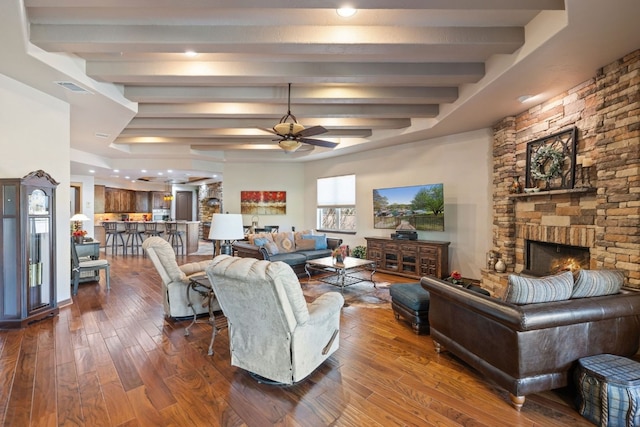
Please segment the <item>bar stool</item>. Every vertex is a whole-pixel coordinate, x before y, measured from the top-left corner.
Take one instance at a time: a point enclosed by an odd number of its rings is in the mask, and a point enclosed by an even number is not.
[[[167,234],[167,240],[171,245],[174,249],[177,255],[179,250],[181,250],[181,255],[184,256],[184,243],[183,238],[184,232],[178,230],[178,222],[165,222],[165,230]]]
[[[124,250],[124,254],[126,255],[128,250],[131,249],[131,253],[133,256],[134,250],[137,256],[139,252],[140,246],[144,240],[142,236],[143,232],[138,229],[138,222],[125,222],[125,229],[124,234],[127,235]]]
[[[144,225],[144,231],[145,239],[149,237],[156,236],[161,236],[163,233],[163,231],[158,229],[158,223],[156,222],[145,222]]]
[[[112,255],[117,255],[118,246],[122,246],[124,255],[125,249],[125,244],[123,236],[124,230],[118,230],[117,226],[118,226],[117,222],[110,221],[106,221],[102,223],[102,224],[105,229],[105,234],[106,238],[105,245],[105,251],[111,245]]]

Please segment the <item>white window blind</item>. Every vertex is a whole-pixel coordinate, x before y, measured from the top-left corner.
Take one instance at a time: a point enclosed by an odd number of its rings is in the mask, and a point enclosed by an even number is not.
[[[344,175],[335,177],[321,178],[317,179],[317,203],[318,207],[328,207],[351,206],[355,206],[355,175]]]

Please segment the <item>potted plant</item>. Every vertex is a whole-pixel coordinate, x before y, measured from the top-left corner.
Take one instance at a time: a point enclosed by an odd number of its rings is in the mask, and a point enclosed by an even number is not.
[[[366,256],[367,250],[366,246],[359,245],[359,246],[354,247],[351,252],[351,256],[356,257],[354,258],[366,259]]]
[[[77,230],[72,233],[75,243],[79,244],[83,243],[84,239],[84,237],[87,233],[87,231],[85,230]]]

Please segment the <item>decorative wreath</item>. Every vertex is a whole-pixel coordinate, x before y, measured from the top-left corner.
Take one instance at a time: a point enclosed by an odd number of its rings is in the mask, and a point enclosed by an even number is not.
[[[532,177],[538,180],[550,180],[560,175],[563,167],[564,157],[562,153],[554,148],[550,145],[546,145],[537,150],[531,160],[530,172]],[[547,168],[547,163],[550,166]]]

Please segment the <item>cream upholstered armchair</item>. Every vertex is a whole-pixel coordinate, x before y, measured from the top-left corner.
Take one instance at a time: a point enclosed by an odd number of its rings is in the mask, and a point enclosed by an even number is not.
[[[308,305],[305,301],[299,281],[291,267],[283,262],[273,262],[251,258],[240,258],[220,254],[213,261],[206,271],[221,308],[227,319],[232,364],[250,372],[254,376],[258,376],[260,381],[293,384],[307,377],[339,347],[340,315],[344,300],[339,292],[327,292]]]
[[[207,298],[189,288],[189,298],[193,304],[193,310],[189,305],[187,297],[187,290],[189,283],[189,278],[195,276],[205,276],[205,268],[210,264],[212,260],[184,264],[179,266],[176,260],[176,255],[171,245],[164,239],[157,236],[146,238],[142,245],[162,279],[162,288],[165,317],[178,318],[193,317],[195,309],[196,314],[209,313]],[[213,311],[218,311],[217,301],[213,299]]]

